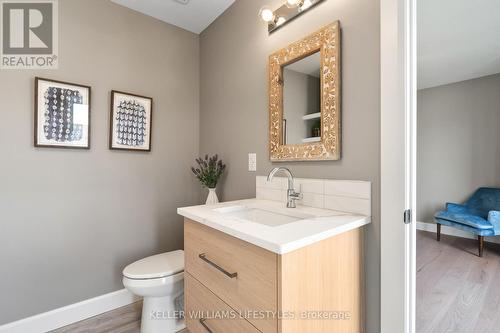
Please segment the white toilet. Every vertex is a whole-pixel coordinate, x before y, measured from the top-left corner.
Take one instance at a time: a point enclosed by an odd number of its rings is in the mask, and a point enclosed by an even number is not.
[[[170,252],[151,256],[135,262],[127,266],[123,271],[123,284],[131,293],[143,297],[143,303],[141,327],[141,333],[172,333],[177,332],[185,328],[184,320],[179,317],[179,303],[183,304],[183,300],[179,299],[183,296],[184,264],[184,251],[178,250]]]

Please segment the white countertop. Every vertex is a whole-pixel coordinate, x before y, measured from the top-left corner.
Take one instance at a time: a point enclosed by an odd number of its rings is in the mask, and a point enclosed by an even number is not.
[[[278,254],[284,254],[353,229],[358,228],[371,222],[371,216],[361,215],[298,205],[297,208],[286,208],[283,202],[255,199],[248,199],[223,203],[216,205],[204,205],[178,208],[177,212],[184,217],[220,231],[237,238]],[[215,210],[220,208],[232,206],[244,206],[295,217],[299,220],[285,224],[274,226],[267,225],[236,218]]]

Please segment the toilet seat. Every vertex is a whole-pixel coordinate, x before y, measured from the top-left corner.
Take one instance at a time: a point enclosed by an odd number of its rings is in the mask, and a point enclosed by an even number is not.
[[[137,261],[127,266],[123,271],[123,276],[128,279],[137,280],[142,280],[159,279],[177,274],[184,271],[184,250],[177,250],[148,257]]]
[[[124,285],[128,288],[146,288],[150,289],[161,288],[170,285],[174,284],[176,282],[184,279],[184,271],[176,274],[159,278],[149,279],[132,279],[124,276],[122,280]]]

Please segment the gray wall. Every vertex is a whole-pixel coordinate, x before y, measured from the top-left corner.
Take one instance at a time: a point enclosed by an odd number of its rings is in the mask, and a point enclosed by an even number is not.
[[[123,267],[133,261],[155,253],[182,248],[182,219],[175,213],[178,206],[197,203],[200,189],[187,169],[198,152],[199,138],[199,37],[193,34],[103,0],[59,0],[60,20],[60,68],[53,71],[5,70],[0,72],[0,155],[0,324],[8,322],[123,288],[120,277]],[[33,97],[35,75],[56,79],[92,85],[92,147],[90,151],[33,148]],[[109,101],[111,88],[154,97],[153,147],[151,153],[108,151]]]
[[[462,202],[481,186],[500,186],[500,74],[418,91],[418,166],[417,170],[418,190],[417,202],[418,206],[418,220],[424,222],[433,222],[433,213],[443,208],[446,202]]]
[[[274,8],[282,4],[282,0],[239,0],[201,34],[201,67],[200,152],[219,153],[228,165],[227,177],[221,187],[222,198],[226,200],[255,197],[255,173],[247,172],[247,153],[257,152],[257,175],[265,175],[273,166],[280,165],[288,166],[298,177],[369,180],[373,182],[373,223],[366,228],[366,244],[367,328],[370,333],[379,332],[380,316],[380,98],[380,43],[379,0],[326,1],[268,37],[265,23],[258,18],[259,8],[267,3]],[[282,163],[270,164],[268,155],[267,62],[269,54],[313,32],[337,19],[342,23],[342,99],[343,155],[341,160],[334,162]]]

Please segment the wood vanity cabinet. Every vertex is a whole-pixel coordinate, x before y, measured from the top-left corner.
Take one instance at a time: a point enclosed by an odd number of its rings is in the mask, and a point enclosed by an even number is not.
[[[358,228],[282,255],[264,249],[188,219],[185,219],[184,237],[185,241],[185,295],[186,325],[191,333],[235,333],[239,332],[286,333],[360,333],[364,332],[363,323],[363,265],[362,230]]]

